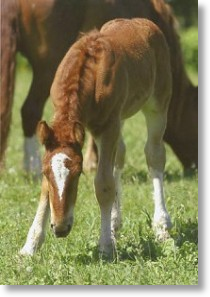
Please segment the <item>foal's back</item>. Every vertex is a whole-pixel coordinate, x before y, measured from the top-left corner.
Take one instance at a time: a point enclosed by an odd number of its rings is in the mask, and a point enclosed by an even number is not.
[[[169,93],[171,92],[171,77],[170,60],[168,46],[162,33],[158,27],[152,22],[148,20],[135,18],[137,19],[118,19],[108,22],[101,28],[100,32],[103,38],[107,40],[110,44],[111,51],[113,51],[115,56],[115,64],[113,68],[111,77],[115,77],[112,82],[115,86],[110,89],[114,90],[119,89],[113,96],[122,97],[115,100],[119,100],[122,107],[122,117],[126,118],[137,112],[151,98],[152,103],[159,109],[164,109],[168,102]]]
[[[93,31],[85,35],[74,44],[70,49],[59,66],[51,91],[51,93],[55,107],[59,114],[64,113],[70,107],[69,111],[71,114],[78,100],[81,120],[95,135],[94,131],[99,130],[103,131],[103,127],[115,117],[122,119],[128,118],[142,108],[147,101],[156,109],[165,109],[168,104],[168,100],[171,87],[171,80],[169,54],[167,45],[164,36],[157,26],[149,20],[141,19],[116,19],[105,24],[100,31]],[[79,98],[75,101],[75,94]]]

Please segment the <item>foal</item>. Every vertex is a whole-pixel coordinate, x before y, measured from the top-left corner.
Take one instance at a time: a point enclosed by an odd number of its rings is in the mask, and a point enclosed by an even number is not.
[[[40,122],[38,129],[39,137],[46,150],[43,161],[43,179],[40,203],[33,223],[29,231],[26,243],[20,253],[32,255],[43,242],[46,223],[49,210],[51,210],[51,227],[57,237],[65,237],[71,229],[73,222],[73,211],[76,200],[79,177],[82,171],[82,150],[86,128],[90,131],[96,142],[99,153],[99,162],[95,179],[95,192],[101,211],[101,232],[99,244],[99,251],[106,255],[112,256],[115,248],[115,231],[120,227],[120,176],[124,164],[125,146],[122,138],[121,129],[123,121],[137,112],[141,109],[145,115],[148,134],[145,150],[146,159],[153,183],[155,208],[153,225],[158,238],[164,240],[169,236],[168,231],[171,225],[170,218],[165,207],[163,189],[163,173],[165,162],[165,151],[163,143],[163,137],[166,126],[167,112],[171,94],[171,75],[169,53],[165,38],[157,26],[150,21],[143,19],[116,19],[105,24],[100,31],[93,31],[79,39],[69,50],[58,68],[51,90],[55,111],[54,117],[51,127],[45,122]]]

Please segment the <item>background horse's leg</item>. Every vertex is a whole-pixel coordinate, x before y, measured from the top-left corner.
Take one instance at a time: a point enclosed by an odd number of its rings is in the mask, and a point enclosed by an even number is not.
[[[49,95],[49,92],[53,77],[51,72],[47,73],[43,69],[39,69],[34,71],[34,75],[30,90],[25,102],[22,107],[21,113],[22,117],[22,124],[25,138],[24,143],[24,169],[28,172],[30,172],[38,176],[41,172],[41,163],[39,151],[39,145],[35,134],[37,125],[40,120],[42,116],[45,103]]]
[[[1,71],[0,76],[1,76],[0,107],[0,168],[4,166],[4,153],[5,153],[10,126],[12,113],[13,99],[14,89],[15,71],[16,59],[15,59],[17,47],[18,25],[17,19],[18,13],[18,9],[16,1],[2,1],[1,4],[1,52],[1,59],[0,63],[1,67]]]
[[[48,187],[47,183],[46,178],[43,178],[42,186],[42,190],[40,200],[36,214],[36,215],[32,224],[32,225],[29,230],[26,242],[24,246],[20,251],[21,256],[22,255],[28,255],[32,256],[41,246],[44,241],[45,237],[45,231],[49,214],[49,208],[48,191]]]
[[[155,209],[154,214],[153,225],[157,239],[164,240],[169,237],[168,229],[171,228],[171,222],[170,217],[166,209],[164,198],[163,185],[163,173],[165,165],[165,150],[163,142],[163,135],[165,130],[167,117],[166,113],[161,113],[157,112],[148,110],[143,114],[145,115],[148,133],[148,137],[147,142],[145,148],[145,152],[147,163],[153,183],[154,193],[154,197]]]
[[[99,244],[99,250],[101,253],[109,258],[113,258],[115,250],[115,239],[111,231],[111,213],[113,204],[115,200],[115,195],[116,191],[115,184],[115,180],[113,174],[114,164],[116,153],[117,143],[119,135],[120,128],[120,124],[117,123],[109,126],[97,140],[97,143],[99,151],[99,160],[97,172],[94,183],[96,196],[100,207],[101,213],[101,232]]]

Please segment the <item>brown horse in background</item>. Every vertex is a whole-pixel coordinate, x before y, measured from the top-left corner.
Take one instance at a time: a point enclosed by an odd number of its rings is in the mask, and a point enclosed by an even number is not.
[[[164,34],[169,46],[170,52],[173,84],[172,93],[172,99],[169,107],[167,128],[163,139],[170,145],[185,169],[198,165],[198,89],[192,85],[185,72],[179,39],[175,27],[175,20],[170,8],[163,0],[66,0],[62,1],[56,0],[30,0],[8,0],[1,2],[1,16],[2,20],[1,35],[1,159],[4,154],[11,118],[14,88],[15,56],[17,51],[21,52],[28,60],[32,67],[33,73],[33,79],[30,90],[21,110],[23,128],[25,139],[25,170],[39,171],[40,164],[38,150],[38,146],[35,135],[37,124],[42,116],[44,106],[58,65],[71,44],[75,41],[80,31],[87,31],[95,27],[99,28],[108,20],[121,17],[127,18],[138,17],[148,18],[158,25]]]

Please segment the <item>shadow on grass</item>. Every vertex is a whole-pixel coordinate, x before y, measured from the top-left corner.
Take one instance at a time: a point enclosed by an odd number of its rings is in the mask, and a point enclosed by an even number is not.
[[[148,235],[142,233],[142,229],[143,228],[139,227],[139,236],[136,240],[123,238],[123,240],[119,240],[117,248],[117,259],[111,263],[117,263],[120,261],[134,261],[132,262],[141,261],[158,261],[158,258],[166,256],[165,243],[160,242],[156,241],[152,231],[150,230]],[[175,247],[180,248],[187,242],[193,244],[194,244],[195,249],[198,244],[198,221],[193,221],[189,220],[185,222],[180,222],[179,225],[176,225],[171,237]],[[83,253],[76,256],[76,262],[86,265],[97,263],[102,260],[104,264],[111,262],[102,259],[99,254],[97,245],[87,246]]]
[[[159,257],[166,256],[166,248],[167,242],[158,242],[152,234],[151,231],[149,235],[141,234],[141,227],[139,233],[139,238],[136,242],[130,241],[124,241],[124,244],[120,246],[118,252],[119,256],[119,260],[123,261],[124,260],[128,260],[135,261],[138,259],[154,261],[157,261]],[[186,243],[194,244],[193,245],[195,249],[198,244],[198,221],[193,221],[189,219],[188,221],[179,223],[174,232],[172,232],[171,237],[172,242],[174,242],[174,245],[168,244],[171,245],[171,252],[175,247],[180,248]]]
[[[171,182],[183,180],[189,180],[193,179],[198,176],[197,175],[198,173],[196,169],[190,169],[187,171],[182,172],[177,170],[178,171],[172,171],[174,172],[169,171],[165,171],[164,175],[164,179],[168,182]]]
[[[139,183],[143,183],[147,182],[148,178],[149,177],[147,172],[142,170],[142,171],[137,172],[134,168],[129,168],[124,171],[123,172],[122,178],[125,183],[135,183],[135,182]]]
[[[124,182],[127,183],[134,183],[136,182],[140,184],[143,183],[150,181],[150,179],[148,171],[140,170],[142,171],[136,171],[135,168],[128,168],[123,172],[123,176],[122,177]],[[194,179],[197,175],[198,174],[197,170],[192,168],[192,169],[189,170],[184,172],[178,170],[176,171],[165,171],[164,175],[164,179],[168,182],[171,182],[183,180],[189,180]]]
[[[184,222],[178,222],[175,227],[176,228],[174,236],[173,234],[172,236],[175,241],[177,246],[180,247],[184,244],[183,243],[187,241],[188,242],[198,245],[198,221],[192,221],[190,218],[188,221]]]
[[[97,244],[93,246],[87,246],[83,253],[78,254],[75,258],[75,260],[76,262],[81,264],[86,265],[97,263],[103,259],[100,256],[98,248],[98,246]],[[105,260],[104,262],[106,262]]]
[[[141,237],[137,243],[131,242],[127,242],[127,245],[123,247],[119,247],[118,254],[119,260],[122,261],[128,260],[132,261],[136,261],[138,259],[156,261],[158,257],[162,255],[161,251],[161,247],[159,245],[155,240],[151,238],[145,239]]]

